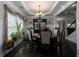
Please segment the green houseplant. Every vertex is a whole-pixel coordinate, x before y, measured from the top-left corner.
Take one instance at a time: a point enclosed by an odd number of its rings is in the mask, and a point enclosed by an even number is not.
[[[12,40],[16,41],[17,37],[15,32],[11,34],[11,36]]]
[[[20,25],[17,21],[16,23],[17,27],[16,25],[17,29],[16,33],[17,39],[21,38],[21,22]]]
[[[12,40],[16,41],[17,39],[21,38],[21,33],[20,35],[21,31],[21,22],[20,25],[17,21],[16,23],[16,32],[13,32],[11,35]]]

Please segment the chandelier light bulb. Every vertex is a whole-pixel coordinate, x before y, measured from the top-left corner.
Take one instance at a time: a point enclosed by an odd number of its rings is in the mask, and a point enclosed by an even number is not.
[[[38,8],[39,6],[39,12],[38,12],[34,15],[37,17],[43,17],[45,14],[44,13],[40,11],[41,6],[39,4]]]

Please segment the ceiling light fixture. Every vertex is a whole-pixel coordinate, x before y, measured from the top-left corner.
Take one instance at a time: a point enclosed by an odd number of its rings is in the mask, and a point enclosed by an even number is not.
[[[41,5],[38,5],[39,9],[37,13],[35,13],[35,17],[39,17],[39,19],[42,17],[46,16],[45,15],[41,10],[40,12]]]

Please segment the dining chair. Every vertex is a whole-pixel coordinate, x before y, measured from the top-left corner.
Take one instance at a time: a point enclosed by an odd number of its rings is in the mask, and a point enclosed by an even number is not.
[[[33,35],[31,29],[30,29],[28,30],[27,31],[27,32],[29,40],[29,47],[32,48],[33,51],[36,41],[36,37],[34,36]]]
[[[49,30],[43,30],[40,32],[41,40],[41,48],[47,48],[45,49],[50,48],[50,41],[52,34],[53,33]]]

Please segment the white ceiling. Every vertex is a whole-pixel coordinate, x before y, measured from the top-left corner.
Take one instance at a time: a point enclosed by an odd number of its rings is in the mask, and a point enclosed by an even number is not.
[[[14,4],[19,8],[27,15],[34,15],[37,11],[38,13],[38,8],[39,10],[38,6],[40,5],[40,7],[41,5],[40,10],[46,14],[46,15],[50,15],[53,10],[57,4],[59,2],[57,1],[13,1]]]
[[[40,6],[41,11],[45,13],[45,15],[50,16],[55,14],[60,8],[61,7],[70,1],[12,1],[13,4],[18,8],[27,16],[34,16],[35,13],[38,12],[38,8],[39,9],[38,7],[40,4],[41,8]]]
[[[34,13],[38,12],[39,8],[38,6],[40,5],[40,10],[46,14],[50,14],[53,9],[54,6],[56,2],[54,1],[30,1],[28,2],[21,2],[26,9],[30,14],[34,15]]]

